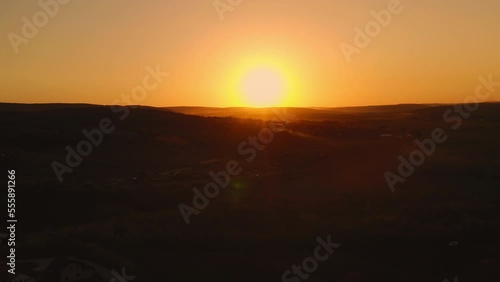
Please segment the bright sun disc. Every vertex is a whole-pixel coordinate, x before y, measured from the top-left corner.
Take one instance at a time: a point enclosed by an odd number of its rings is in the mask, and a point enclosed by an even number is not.
[[[258,107],[276,106],[281,103],[283,99],[284,85],[283,79],[281,78],[279,74],[271,69],[265,68],[259,68],[251,71],[244,77],[242,85],[243,94],[248,105]]]

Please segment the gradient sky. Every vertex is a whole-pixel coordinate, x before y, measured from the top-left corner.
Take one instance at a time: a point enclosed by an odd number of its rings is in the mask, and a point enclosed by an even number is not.
[[[149,94],[142,104],[156,106],[242,106],[241,94],[234,90],[233,84],[244,75],[245,67],[257,62],[274,66],[290,88],[286,105],[326,107],[407,103],[455,103],[474,93],[478,75],[491,74],[500,81],[500,0],[401,0],[403,9],[360,54],[353,56],[353,62],[347,63],[339,46],[341,42],[354,43],[354,27],[362,27],[373,19],[370,12],[385,9],[389,0],[245,0],[231,12],[226,13],[224,22],[220,20],[210,0],[74,0],[60,7],[59,13],[26,44],[20,45],[18,55],[14,52],[7,36],[11,31],[21,35],[22,17],[30,18],[41,9],[37,1],[2,0],[0,4],[0,88],[0,101],[28,103],[78,103],[109,104],[141,83],[147,66],[161,65],[161,69],[171,74],[160,86]]]

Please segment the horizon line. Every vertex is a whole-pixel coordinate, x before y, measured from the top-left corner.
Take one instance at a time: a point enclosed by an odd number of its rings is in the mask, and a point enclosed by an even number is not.
[[[465,103],[411,103],[389,104],[371,104],[367,105],[345,106],[274,106],[262,107],[240,106],[203,106],[193,105],[185,106],[187,105],[167,106],[161,106],[143,105],[137,104],[125,105],[109,104],[77,103],[54,102],[34,103],[4,102],[0,102],[0,105],[8,105],[6,104],[15,105],[70,105],[93,106],[97,106],[110,107],[114,106],[123,107],[141,107],[162,109],[171,108],[200,108],[211,109],[209,108],[218,109],[256,109],[256,110],[281,108],[296,109],[329,109],[352,108],[374,107],[401,106],[415,105],[426,106],[439,106],[454,105],[467,104]],[[499,104],[500,101],[486,101],[477,104]]]

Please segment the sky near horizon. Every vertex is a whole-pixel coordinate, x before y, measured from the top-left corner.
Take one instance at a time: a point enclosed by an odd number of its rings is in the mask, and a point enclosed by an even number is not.
[[[220,17],[212,0],[73,0],[59,6],[58,10],[36,34],[14,48],[10,33],[23,37],[23,16],[32,21],[36,13],[43,11],[38,1],[3,0],[0,4],[0,102],[39,103],[74,103],[115,104],[118,99],[143,83],[147,66],[170,73],[137,104],[156,106],[259,106],[248,101],[248,96],[262,90],[265,95],[257,98],[277,106],[330,107],[410,103],[459,103],[474,92],[480,75],[492,74],[500,82],[500,0],[401,0],[400,12],[392,15],[388,26],[381,26],[368,45],[359,48],[355,44],[356,27],[363,28],[374,19],[372,11],[388,10],[388,0],[243,0]],[[352,54],[350,63],[340,47],[342,43],[358,48],[358,53]],[[264,90],[252,86],[260,83],[272,85]],[[271,93],[280,92],[276,100],[269,100]]]

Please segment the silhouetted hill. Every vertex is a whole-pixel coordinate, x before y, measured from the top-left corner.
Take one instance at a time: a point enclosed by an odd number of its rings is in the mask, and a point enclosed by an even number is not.
[[[295,120],[309,120],[316,121],[345,119],[352,118],[357,121],[360,118],[367,119],[379,117],[383,117],[387,119],[392,119],[398,116],[407,116],[411,115],[424,116],[430,116],[441,115],[454,105],[428,104],[403,104],[399,105],[368,106],[360,107],[319,108],[303,108],[289,107],[285,108],[287,114]],[[283,108],[255,108],[235,107],[225,108],[203,107],[169,107],[163,108],[176,112],[191,115],[195,115],[211,117],[232,117],[241,118],[270,119],[273,115],[275,111]],[[500,109],[500,103],[483,103],[479,110],[479,113]]]
[[[39,104],[28,104],[8,103],[0,103],[0,111],[37,111],[48,110],[65,109],[82,108],[86,108],[93,107],[96,105],[88,104],[61,104],[57,103]]]
[[[312,254],[318,236],[329,236],[342,245],[314,276],[325,281],[340,280],[354,272],[361,273],[371,281],[428,281],[443,281],[443,273],[457,274],[465,281],[494,281],[490,277],[498,277],[500,247],[497,243],[500,232],[500,149],[500,104],[483,104],[455,131],[442,115],[454,106],[393,106],[351,110],[289,108],[286,113],[292,116],[266,145],[259,141],[254,158],[238,149],[241,144],[248,150],[249,139],[257,140],[269,123],[258,118],[271,119],[275,109],[215,109],[217,115],[237,115],[241,118],[194,116],[195,108],[184,114],[161,108],[142,107],[118,108],[89,105],[32,105],[0,104],[0,162],[2,171],[16,169],[18,216],[22,221],[17,230],[20,253],[38,257],[78,255],[108,265],[130,265],[138,270],[134,274],[146,281],[200,281],[211,275],[235,281],[250,269],[247,281],[278,281],[284,270]],[[228,161],[237,161],[242,169],[199,214],[193,216],[187,226],[179,210],[179,203],[193,205],[194,188],[202,189],[213,180],[210,174],[225,170]],[[429,139],[436,128],[442,128],[448,137],[420,166],[391,192],[384,176],[386,171],[397,172],[401,157],[407,158],[418,148],[414,142]],[[88,139],[81,131],[97,129],[104,118],[110,120],[115,128],[114,132],[103,135],[103,139],[60,183],[52,167],[52,162],[66,163],[67,146],[76,149],[81,142]],[[448,244],[453,241],[459,242],[459,251],[451,252]]]

